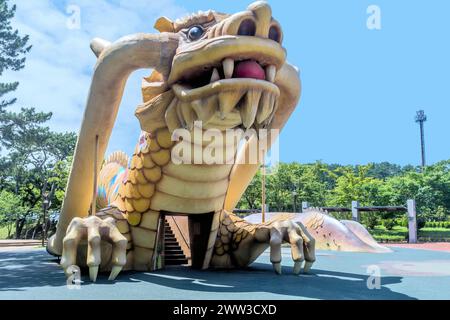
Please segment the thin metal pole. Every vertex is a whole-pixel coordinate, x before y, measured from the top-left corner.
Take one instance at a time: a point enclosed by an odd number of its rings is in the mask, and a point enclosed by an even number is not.
[[[262,207],[261,211],[262,215],[262,223],[265,223],[265,204],[266,200],[265,189],[265,172],[266,174],[265,167],[265,163],[263,159],[262,172],[262,180],[261,178],[262,184]]]
[[[427,121],[427,117],[424,112],[423,110],[416,111],[416,115],[415,119],[416,123],[419,123],[420,129],[421,149],[422,171],[423,171],[426,165],[425,152],[425,147],[424,128],[424,122]]]
[[[96,208],[97,188],[97,180],[98,172],[97,174],[98,164],[98,145],[99,137],[97,134],[95,138],[94,157],[94,176],[93,191],[93,195],[91,205],[90,215],[95,215],[96,213]]]
[[[47,209],[45,203],[43,206],[43,216],[42,233],[42,247],[46,246],[45,245],[46,231],[46,213]]]
[[[426,165],[425,152],[424,127],[424,122],[422,121],[420,121],[420,126],[421,144],[421,149],[422,165],[423,169]]]

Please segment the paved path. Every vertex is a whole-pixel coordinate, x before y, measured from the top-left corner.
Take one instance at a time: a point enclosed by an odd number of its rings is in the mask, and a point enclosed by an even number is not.
[[[394,253],[374,254],[319,251],[312,275],[293,276],[291,272],[290,250],[283,247],[283,275],[278,276],[273,273],[267,251],[248,270],[222,271],[197,271],[181,267],[172,268],[152,273],[142,273],[128,272],[121,274],[116,282],[107,281],[107,275],[100,275],[97,283],[93,284],[85,277],[80,289],[68,289],[62,272],[55,260],[42,249],[19,248],[15,250],[0,250],[0,299],[199,299],[203,300],[212,299],[390,299],[450,299],[450,252],[394,248]],[[381,272],[381,289],[367,289],[368,269]]]
[[[0,240],[0,249],[6,248],[25,247],[32,247],[41,246],[42,242],[41,240]]]

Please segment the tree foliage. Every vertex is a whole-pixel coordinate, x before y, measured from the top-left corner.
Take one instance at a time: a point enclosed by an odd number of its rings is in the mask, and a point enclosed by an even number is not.
[[[70,159],[74,149],[76,138],[75,133],[60,133],[51,131],[47,124],[52,117],[51,113],[38,112],[33,108],[23,108],[18,112],[11,111],[4,107],[14,104],[15,99],[0,101],[0,224],[5,224],[10,228],[15,224],[15,237],[23,237],[24,228],[29,224],[39,225],[42,221],[42,203],[45,195],[49,194],[49,199],[52,203],[51,210],[58,211],[63,197],[62,193],[66,184]],[[29,36],[20,36],[18,31],[11,26],[11,20],[15,15],[16,6],[8,6],[7,0],[0,0],[0,76],[5,70],[17,71],[25,67],[25,55],[32,47],[27,45]],[[19,83],[0,83],[0,97],[16,89]]]
[[[28,44],[29,38],[27,35],[23,36],[19,35],[19,32],[11,26],[11,20],[14,16],[16,9],[15,5],[8,7],[8,0],[0,0],[0,77],[5,70],[18,71],[24,67],[25,59],[25,54],[31,50],[31,46]],[[18,82],[13,82],[11,83],[0,83],[0,97],[1,99],[4,95],[17,89]],[[4,100],[3,98],[0,102],[0,112],[2,112],[6,106],[14,103],[17,99]]]
[[[8,237],[10,237],[12,233],[13,226],[16,220],[20,217],[26,212],[26,208],[22,207],[20,198],[13,193],[9,191],[5,190],[0,190],[0,227],[7,227],[8,233]]]
[[[7,152],[7,156],[0,159],[0,190],[5,190],[14,194],[20,199],[20,206],[27,209],[14,217],[18,220],[32,218],[37,215],[39,221],[42,210],[42,202],[44,194],[51,192],[58,196],[54,199],[52,208],[58,210],[62,200],[61,193],[65,187],[68,171],[68,162],[73,152],[77,136],[73,133],[62,133],[52,132],[45,124],[51,117],[50,113],[36,112],[32,107],[16,113],[12,112],[4,112],[0,117],[0,130],[1,144]],[[18,224],[18,229],[22,228],[23,224]],[[16,233],[21,234],[19,229]]]
[[[354,166],[328,165],[321,162],[310,164],[288,163],[281,163],[275,174],[266,177],[266,199],[271,211],[293,211],[295,205],[297,212],[302,201],[307,201],[309,205],[327,207],[331,206],[350,207],[352,201],[356,200],[363,206],[370,206],[405,205],[408,199],[416,199],[417,208],[420,215],[430,221],[437,221],[446,220],[450,214],[450,160],[446,160],[427,167],[422,171],[419,167],[407,166],[403,167],[385,162],[378,164],[374,163]],[[256,209],[261,207],[261,177],[260,172],[252,182],[237,207]],[[387,219],[393,219],[395,214],[391,213],[383,213],[380,218]],[[377,221],[367,221],[372,219],[369,214],[362,219],[367,224],[372,224]]]

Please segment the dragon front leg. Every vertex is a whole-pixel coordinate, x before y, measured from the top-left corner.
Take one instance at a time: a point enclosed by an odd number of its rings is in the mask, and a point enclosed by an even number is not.
[[[283,243],[289,243],[291,247],[291,252],[294,263],[293,273],[300,274],[303,262],[305,262],[303,272],[309,272],[315,260],[315,240],[308,232],[301,223],[297,223],[290,220],[280,220],[259,224],[251,224],[231,213],[225,211],[221,211],[220,224],[211,261],[211,267],[223,268],[244,267],[249,265],[268,248],[270,247],[270,259],[276,273],[281,274],[281,259],[282,261],[281,248]]]
[[[73,266],[84,267],[89,267],[89,271],[90,279],[95,282],[100,267],[103,271],[111,270],[109,280],[114,280],[127,263],[127,254],[128,240],[126,236],[128,229],[128,223],[123,215],[115,208],[107,208],[96,215],[85,218],[74,218],[68,226],[66,235],[63,239],[63,250],[61,258],[61,265],[68,277],[72,274]]]

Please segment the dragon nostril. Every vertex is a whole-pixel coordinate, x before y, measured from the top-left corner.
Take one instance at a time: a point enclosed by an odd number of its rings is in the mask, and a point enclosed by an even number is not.
[[[269,30],[269,39],[273,40],[277,42],[280,42],[281,38],[281,35],[279,30],[276,26],[272,26]]]
[[[250,36],[254,36],[256,31],[256,26],[254,21],[250,19],[246,19],[241,22],[241,23],[238,30],[238,35]]]

